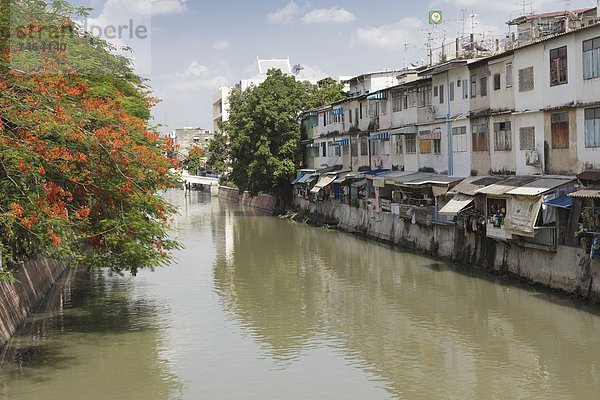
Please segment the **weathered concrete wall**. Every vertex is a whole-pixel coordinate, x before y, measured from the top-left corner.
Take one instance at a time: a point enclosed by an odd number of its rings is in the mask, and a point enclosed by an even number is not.
[[[241,204],[247,206],[253,207],[266,212],[272,213],[276,210],[277,201],[276,197],[266,194],[260,194],[256,196],[250,196],[248,192],[245,192],[242,196],[241,200]]]
[[[242,205],[255,208],[267,212],[272,213],[276,211],[277,200],[274,196],[262,193],[256,196],[251,196],[247,191],[240,195],[238,189],[223,186],[219,186],[218,193],[218,197],[229,201],[240,202]]]
[[[41,259],[27,261],[24,266],[15,272],[14,276],[20,283],[12,284],[4,283],[0,283],[0,348],[2,348],[25,320],[29,314],[34,309],[65,270],[67,266],[55,262],[51,262]]]
[[[312,203],[298,197],[294,202],[303,210],[337,221],[340,229],[351,232],[359,232],[368,236],[464,264],[491,272],[507,274],[532,283],[573,294],[594,302],[600,302],[600,260],[589,261],[589,256],[580,249],[562,246],[554,250],[540,246],[520,244],[497,241],[476,233],[466,234],[463,229],[453,225],[432,224],[428,226],[411,224],[390,213],[382,213],[360,209],[341,204],[329,202]]]
[[[224,186],[219,186],[218,191],[218,197],[221,198],[231,201],[239,202],[240,198],[239,190],[237,188],[233,188]]]

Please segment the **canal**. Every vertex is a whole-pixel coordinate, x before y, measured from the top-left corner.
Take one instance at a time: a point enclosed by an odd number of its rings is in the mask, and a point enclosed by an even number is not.
[[[176,265],[153,272],[142,272],[136,278],[76,270],[58,286],[0,356],[0,399],[374,399],[597,399],[600,392],[600,318],[597,308],[587,307],[563,297],[476,272],[454,268],[439,261],[335,231],[312,227],[269,216],[195,192],[187,198],[178,190],[165,195],[182,208],[175,222],[179,237],[186,247],[178,253]]]

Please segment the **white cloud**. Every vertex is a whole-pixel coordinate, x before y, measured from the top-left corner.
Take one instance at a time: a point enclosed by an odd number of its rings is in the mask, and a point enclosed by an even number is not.
[[[165,76],[161,80],[167,84],[171,91],[192,95],[196,92],[205,92],[210,97],[215,90],[220,86],[224,86],[228,84],[229,80],[224,74],[230,69],[227,64],[221,62],[210,66],[202,64],[196,61],[192,61],[183,71],[176,71]]]
[[[230,47],[230,43],[228,40],[224,39],[219,39],[221,40],[217,40],[213,45],[212,48],[216,50],[224,50]]]
[[[413,17],[404,18],[395,24],[387,24],[377,27],[358,28],[354,34],[358,42],[370,46],[382,49],[400,49],[407,44],[413,44],[423,42],[423,34],[419,31],[424,28],[423,20]]]
[[[151,0],[151,11],[152,15],[163,15],[181,13],[187,11],[186,0]]]
[[[268,23],[285,25],[291,23],[295,16],[299,14],[300,10],[297,4],[293,0],[282,8],[278,9],[267,14],[267,19]]]
[[[353,22],[356,18],[352,13],[342,8],[337,7],[333,7],[329,9],[315,9],[307,13],[302,19],[303,22],[307,24],[314,23],[348,23]]]

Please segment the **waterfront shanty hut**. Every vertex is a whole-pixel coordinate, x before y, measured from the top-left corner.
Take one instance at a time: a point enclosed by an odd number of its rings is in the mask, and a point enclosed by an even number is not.
[[[518,240],[535,244],[554,246],[558,245],[559,231],[559,226],[565,230],[567,225],[564,215],[559,219],[555,208],[548,204],[544,207],[544,203],[563,196],[575,190],[576,178],[557,177],[514,176],[475,191],[486,196],[486,235],[491,238],[503,240]]]
[[[572,210],[567,233],[567,244],[580,247],[590,254],[594,258],[600,257],[600,171],[586,171],[576,176],[583,185],[581,189],[567,195],[572,202]]]

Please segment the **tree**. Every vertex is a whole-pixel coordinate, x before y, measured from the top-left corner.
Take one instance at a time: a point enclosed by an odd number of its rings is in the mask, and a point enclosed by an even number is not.
[[[187,158],[184,162],[186,168],[190,174],[196,174],[199,168],[202,164],[204,160],[204,150],[200,147],[193,145],[189,150]]]
[[[212,142],[210,141],[207,151],[207,165],[211,167],[213,172],[223,175],[229,171],[230,160],[228,136],[223,131],[215,132]]]
[[[223,130],[228,134],[232,170],[229,178],[242,190],[247,190],[254,194],[263,191],[277,196],[285,202],[291,199],[290,179],[301,162],[301,153],[299,144],[300,132],[298,117],[301,111],[343,98],[343,93],[340,85],[327,84],[323,90],[309,84],[297,82],[292,76],[285,75],[278,69],[269,70],[266,81],[257,87],[251,87],[244,92],[232,91],[229,100],[231,106],[229,120],[223,123]]]
[[[26,54],[17,47],[3,48],[0,70],[0,248],[4,265],[40,255],[68,262],[135,273],[141,268],[163,266],[170,260],[170,251],[180,245],[169,236],[170,217],[177,210],[156,192],[174,185],[177,179],[169,171],[176,165],[165,155],[172,152],[173,142],[148,128],[149,109],[155,102],[122,57],[113,55],[105,45],[91,43],[78,32],[67,39],[72,45],[67,52],[44,58],[44,54]],[[13,15],[25,23],[28,16],[35,15],[34,26],[70,23],[70,9],[64,1],[53,1],[53,11],[47,12],[45,1],[11,1]],[[115,75],[83,73],[77,68],[79,63],[101,65],[114,69]],[[36,69],[15,70],[15,59],[27,66],[34,64]],[[10,271],[2,270],[0,279],[11,279]],[[88,58],[80,61],[81,54],[86,54]]]

